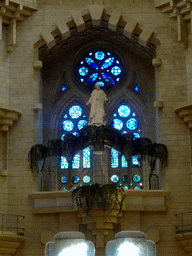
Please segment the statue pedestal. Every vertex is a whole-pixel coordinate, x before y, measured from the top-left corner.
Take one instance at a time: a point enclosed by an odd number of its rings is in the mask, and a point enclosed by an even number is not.
[[[106,161],[107,157],[107,150],[103,150],[105,151],[94,151],[93,158],[93,183],[98,183],[107,184],[108,182],[108,165],[107,167],[108,161]]]

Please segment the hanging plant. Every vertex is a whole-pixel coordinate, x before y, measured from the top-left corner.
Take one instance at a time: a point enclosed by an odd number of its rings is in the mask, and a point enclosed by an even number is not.
[[[147,157],[152,169],[156,168],[155,167],[157,157],[160,159],[161,165],[163,167],[167,166],[168,152],[166,146],[162,144],[152,143],[151,139],[145,138],[136,138],[131,134],[122,134],[114,128],[110,126],[88,126],[84,128],[80,131],[79,136],[75,136],[71,134],[65,134],[64,141],[60,139],[56,140],[52,140],[47,143],[47,146],[45,146],[38,144],[32,147],[28,155],[28,159],[31,167],[31,171],[38,170],[38,161],[45,161],[47,157],[56,156],[64,156],[71,163],[74,156],[76,154],[80,151],[91,145],[93,146],[95,151],[103,151],[105,145],[113,148],[119,151],[128,160],[130,157],[135,155],[140,156],[141,160]]]
[[[114,184],[101,184],[97,183],[90,185],[86,185],[80,186],[73,190],[72,193],[72,197],[73,205],[75,201],[78,210],[82,210],[87,216],[90,215],[92,209],[94,208],[98,208],[103,210],[106,215],[108,215],[112,210],[116,209],[120,210],[119,211],[118,215],[122,209],[124,198],[125,196],[123,187],[119,187]]]

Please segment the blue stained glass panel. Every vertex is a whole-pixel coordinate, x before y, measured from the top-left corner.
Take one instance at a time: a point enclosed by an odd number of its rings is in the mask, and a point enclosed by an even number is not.
[[[83,150],[83,168],[91,168],[90,153],[91,155],[90,148],[89,147]]]
[[[118,130],[121,130],[123,126],[123,122],[119,119],[113,119],[113,127]]]
[[[70,118],[77,119],[82,115],[82,108],[78,105],[73,105],[69,110],[69,115],[72,117]]]
[[[62,92],[66,90],[66,88],[64,84],[61,88],[61,90]]]
[[[138,156],[133,156],[132,159],[132,165],[135,166],[140,166],[140,157]]]
[[[113,62],[115,58],[113,57],[109,57],[111,58],[106,59],[102,65],[101,68],[102,70],[102,68],[105,69],[112,65]]]
[[[126,123],[126,125],[128,129],[133,131],[133,130],[137,129],[138,125],[138,123],[136,119],[134,118],[130,118]]]
[[[68,183],[68,178],[66,176],[62,176],[61,179],[61,183],[65,184]]]
[[[118,108],[118,112],[121,117],[128,117],[130,115],[131,111],[131,109],[126,105],[122,105]]]
[[[88,68],[84,67],[81,67],[79,70],[79,74],[82,76],[86,76],[88,73]]]
[[[100,87],[104,87],[105,84],[104,83],[99,81],[100,82],[96,82],[99,83]]]
[[[65,134],[62,134],[61,139],[62,140],[64,140]]]
[[[119,181],[119,177],[117,175],[113,175],[112,177],[111,175],[111,180],[113,183],[117,183]]]
[[[121,159],[121,167],[124,168],[128,167],[128,164],[124,156],[122,154]]]
[[[104,52],[100,51],[97,51],[95,54],[95,58],[99,60],[105,59],[104,58],[105,56]]]
[[[116,76],[118,76],[121,72],[121,68],[117,66],[115,66],[111,69],[111,73]]]
[[[90,65],[92,68],[97,69],[98,69],[97,65],[94,60],[93,60],[90,58],[86,57],[85,59],[89,66]]]
[[[136,138],[140,138],[140,134],[138,133],[133,133],[135,139]]]
[[[119,162],[118,158],[119,154],[118,151],[112,148],[111,149],[111,168],[118,168],[119,166]]]
[[[80,177],[77,175],[76,175],[72,177],[72,183],[75,184],[79,183],[80,181]],[[75,188],[74,187],[74,189],[75,189]]]
[[[106,73],[102,73],[102,75],[106,82],[113,84],[115,84],[114,80],[107,74]]]
[[[136,85],[134,88],[135,91],[139,93],[140,91],[138,86]]]
[[[62,156],[61,159],[61,169],[68,169],[69,167],[69,166],[68,162],[66,158]]]
[[[63,122],[63,129],[66,131],[72,131],[74,127],[74,125],[72,121],[68,120],[67,120]]]
[[[73,132],[74,137],[75,136],[78,136],[80,134],[77,132]]]
[[[87,175],[83,177],[83,182],[87,184],[88,182],[89,184],[91,180],[90,176]]]
[[[80,131],[83,127],[87,126],[88,122],[85,120],[80,120],[77,125],[77,126]]]
[[[79,169],[80,167],[80,153],[76,154],[73,158],[72,165],[72,169]]]
[[[135,186],[134,189],[135,190],[140,190],[140,187],[139,186]]]

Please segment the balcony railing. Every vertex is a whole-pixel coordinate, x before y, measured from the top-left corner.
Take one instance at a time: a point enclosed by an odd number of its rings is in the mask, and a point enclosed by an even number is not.
[[[177,235],[179,233],[192,232],[192,211],[188,211],[190,212],[185,212],[176,214],[175,216],[178,218],[179,222],[177,226],[176,227],[176,231]]]
[[[25,230],[24,225],[24,221],[25,217],[21,215],[5,214],[0,214],[0,231],[1,235],[8,234],[10,234],[9,233],[13,235],[24,236],[24,232]]]

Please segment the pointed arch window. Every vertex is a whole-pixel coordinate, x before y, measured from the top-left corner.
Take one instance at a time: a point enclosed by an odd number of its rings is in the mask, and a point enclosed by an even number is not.
[[[116,149],[110,148],[110,175],[109,179],[110,179],[112,183],[119,183],[119,185],[126,187],[124,188],[129,188],[138,189],[142,188],[142,176],[140,168],[140,158],[137,156],[133,156],[127,161],[124,156],[120,154]],[[141,126],[138,118],[136,114],[130,106],[126,103],[121,103],[114,112],[112,120],[112,126],[123,134],[129,134],[129,133],[133,134],[134,138],[140,138],[141,134]]]

